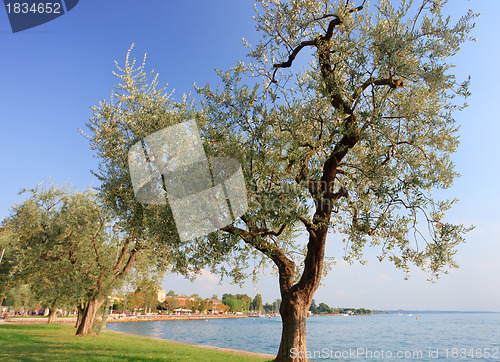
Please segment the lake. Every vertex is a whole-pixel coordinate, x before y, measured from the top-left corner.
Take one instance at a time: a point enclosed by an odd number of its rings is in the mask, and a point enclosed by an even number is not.
[[[500,314],[480,313],[425,313],[409,315],[385,314],[369,316],[315,316],[307,318],[307,341],[309,358],[320,361],[356,361],[409,360],[421,361],[450,360],[474,361],[479,360],[500,360]],[[163,321],[108,323],[108,330],[125,332],[177,341],[255,352],[276,354],[279,344],[281,329],[281,318],[248,318],[201,320]]]

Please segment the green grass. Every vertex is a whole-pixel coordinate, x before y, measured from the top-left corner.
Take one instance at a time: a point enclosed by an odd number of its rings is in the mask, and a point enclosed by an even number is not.
[[[80,337],[74,336],[75,330],[73,326],[54,324],[49,325],[45,324],[39,325],[30,324],[26,325],[12,325],[2,324],[0,328],[0,359],[11,361],[73,361],[77,360],[84,361],[187,361],[265,361],[269,359],[205,349],[166,342],[117,334],[110,332],[104,333],[98,336]]]

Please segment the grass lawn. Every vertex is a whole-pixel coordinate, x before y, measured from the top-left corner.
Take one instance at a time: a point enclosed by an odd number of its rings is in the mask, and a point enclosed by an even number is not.
[[[110,332],[104,333],[98,336],[80,337],[75,336],[75,330],[73,326],[56,324],[46,325],[29,324],[23,325],[15,325],[1,324],[0,329],[0,359],[12,361],[41,361],[45,360],[58,361],[80,360],[91,361],[141,361],[145,360],[180,361],[268,361],[268,359],[205,349],[160,341],[117,334]]]

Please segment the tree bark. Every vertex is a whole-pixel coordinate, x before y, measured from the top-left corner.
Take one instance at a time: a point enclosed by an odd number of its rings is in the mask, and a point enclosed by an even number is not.
[[[50,307],[49,309],[48,322],[46,323],[50,324],[54,323],[54,322],[56,319],[56,310],[58,310],[54,307]]]
[[[307,350],[306,341],[306,318],[310,303],[306,303],[308,298],[301,293],[295,293],[282,300],[280,308],[280,312],[282,320],[282,332],[280,346],[275,361],[291,361],[298,362],[307,361],[306,354]]]
[[[81,336],[86,336],[90,334],[93,334],[92,329],[94,322],[96,313],[99,308],[103,303],[104,299],[97,300],[95,299],[86,302],[83,308],[79,307],[79,313],[78,320],[80,321],[77,326],[76,335]]]
[[[78,328],[81,323],[83,314],[83,307],[79,305],[76,307],[77,311],[77,322],[76,320],[75,328]]]
[[[279,350],[275,360],[281,362],[287,361],[302,362],[307,361],[306,324],[307,314],[315,292],[319,286],[323,269],[324,261],[324,251],[326,240],[326,230],[319,230],[309,237],[308,252],[306,258],[304,271],[300,280],[290,288],[286,288],[281,281],[293,279],[293,273],[282,274],[286,273],[285,269],[279,270],[280,274],[280,283],[282,300],[280,308],[280,312],[282,320],[282,335]]]
[[[101,324],[99,329],[99,333],[104,332],[106,332],[107,328],[107,321],[109,313],[110,303],[110,299],[108,298],[106,298],[106,302],[103,313],[102,318]]]

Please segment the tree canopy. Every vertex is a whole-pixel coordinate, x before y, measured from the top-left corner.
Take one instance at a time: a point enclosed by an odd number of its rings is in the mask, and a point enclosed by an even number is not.
[[[13,207],[13,212],[6,222],[10,242],[16,257],[16,263],[12,274],[13,278],[28,284],[36,299],[44,305],[49,306],[52,314],[56,307],[78,305],[100,293],[106,293],[113,289],[111,274],[113,254],[117,252],[109,242],[108,227],[110,216],[99,204],[94,193],[90,191],[80,192],[73,192],[69,189],[49,185],[23,191],[29,194],[27,200]]]
[[[216,92],[207,87],[197,89],[205,98],[203,111],[207,118],[206,134],[207,146],[211,154],[226,155],[240,159],[244,168],[251,208],[244,217],[242,230],[229,230],[253,238],[271,238],[300,226],[312,234],[326,226],[345,235],[346,260],[363,259],[363,246],[380,246],[380,259],[386,258],[407,272],[412,263],[430,270],[436,277],[442,269],[455,266],[451,256],[468,228],[446,222],[443,215],[456,200],[440,201],[432,197],[431,190],[449,187],[456,176],[450,156],[458,145],[458,127],[452,115],[464,106],[455,101],[457,95],[468,96],[468,81],[458,82],[450,71],[453,66],[447,61],[469,37],[474,14],[470,12],[453,25],[442,13],[442,5],[428,1],[423,2],[416,15],[411,15],[413,1],[401,1],[397,9],[388,1],[380,1],[374,12],[368,5],[356,7],[350,2],[310,1],[261,1],[257,18],[258,28],[263,34],[261,42],[250,48],[248,64],[240,63],[228,72],[220,72],[222,85]],[[291,254],[299,266],[307,251],[289,235],[280,239],[279,250],[303,252],[296,258]],[[301,72],[290,72],[296,58],[306,48],[312,48],[311,63]],[[245,75],[261,76],[261,82],[244,83]],[[269,243],[268,255],[274,246]]]
[[[201,101],[195,104],[186,98],[176,103],[158,84],[157,76],[146,73],[144,62],[138,68],[128,52],[124,67],[118,67],[119,82],[110,101],[101,101],[89,123],[91,146],[101,161],[98,176],[102,183],[101,192],[107,204],[119,214],[130,232],[140,233],[166,247],[174,258],[178,270],[195,270],[205,264],[238,282],[246,276],[248,258],[257,258],[256,269],[271,261],[279,273],[283,330],[278,360],[288,360],[291,347],[305,352],[305,316],[321,278],[329,270],[324,258],[328,231],[338,232],[344,237],[347,261],[362,260],[365,246],[378,247],[380,260],[388,259],[408,274],[411,264],[430,271],[432,278],[456,266],[453,256],[469,228],[446,221],[445,213],[456,201],[435,199],[433,191],[449,188],[457,175],[451,157],[459,145],[458,127],[453,115],[465,106],[457,97],[468,96],[468,81],[456,81],[450,59],[470,37],[475,15],[471,10],[454,24],[443,13],[444,1],[426,0],[419,1],[401,0],[396,7],[388,0],[380,0],[373,8],[365,1],[259,0],[255,17],[262,40],[249,48],[247,62],[240,62],[228,71],[218,71],[222,81],[215,90],[208,85],[196,88]],[[248,211],[231,224],[210,235],[183,243],[179,242],[168,205],[143,205],[135,200],[127,163],[127,154],[131,146],[149,134],[192,118],[198,123],[207,157],[231,157],[241,162],[248,196]],[[302,232],[309,236],[306,244],[296,237]]]

